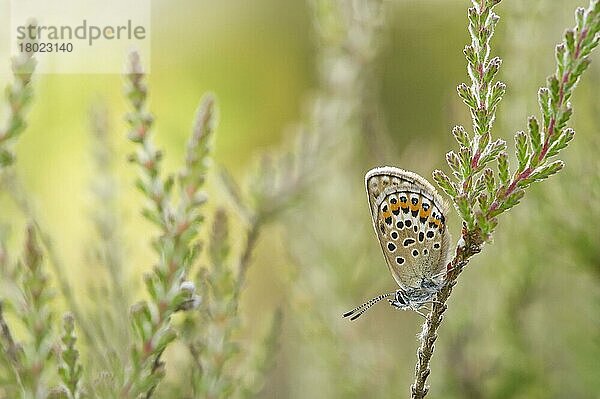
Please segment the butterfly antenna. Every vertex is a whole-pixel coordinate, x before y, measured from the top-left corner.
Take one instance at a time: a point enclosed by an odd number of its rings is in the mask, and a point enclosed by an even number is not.
[[[372,299],[366,302],[352,310],[347,312],[342,315],[344,317],[350,317],[351,321],[355,320],[375,304],[384,299],[395,295],[395,291],[391,293],[383,294]]]

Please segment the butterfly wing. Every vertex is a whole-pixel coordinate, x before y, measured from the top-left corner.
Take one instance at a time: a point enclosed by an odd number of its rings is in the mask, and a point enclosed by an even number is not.
[[[370,170],[366,175],[365,181],[374,228],[392,276],[401,287],[419,287],[423,278],[435,276],[444,268],[448,260],[450,238],[446,228],[446,219],[449,207],[429,182],[415,173],[392,167],[381,167]]]

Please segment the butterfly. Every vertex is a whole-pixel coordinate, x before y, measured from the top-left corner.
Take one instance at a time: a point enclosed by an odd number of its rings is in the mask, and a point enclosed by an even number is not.
[[[446,226],[449,206],[427,180],[415,173],[393,167],[377,167],[366,173],[365,182],[374,229],[383,252],[388,267],[399,288],[394,292],[380,295],[342,315],[354,321],[375,304],[386,298],[394,308],[402,310],[412,310],[425,317],[420,310],[427,304],[432,302],[436,294],[443,286],[443,277],[449,258],[451,238]]]

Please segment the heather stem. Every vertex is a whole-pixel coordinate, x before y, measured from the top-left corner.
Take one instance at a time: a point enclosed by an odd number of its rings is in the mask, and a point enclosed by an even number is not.
[[[443,320],[443,315],[447,308],[446,303],[460,274],[473,256],[481,251],[483,244],[483,240],[479,232],[469,232],[463,226],[463,236],[459,245],[456,250],[454,258],[447,267],[447,272],[444,286],[437,294],[433,307],[424,324],[420,339],[421,343],[417,351],[417,357],[418,359],[415,371],[415,379],[411,389],[411,399],[422,399],[427,395],[429,387],[425,384],[430,373],[430,362],[434,352],[435,348],[434,344],[437,338],[437,331]]]

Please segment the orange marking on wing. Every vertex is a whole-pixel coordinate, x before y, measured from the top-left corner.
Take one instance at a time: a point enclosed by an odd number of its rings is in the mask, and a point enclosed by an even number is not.
[[[412,202],[409,204],[409,206],[411,210],[412,211],[419,210],[420,208],[421,203],[420,198],[416,205],[413,205]]]
[[[428,218],[432,211],[432,210],[431,206],[426,212],[421,206],[419,216],[421,218]]]

